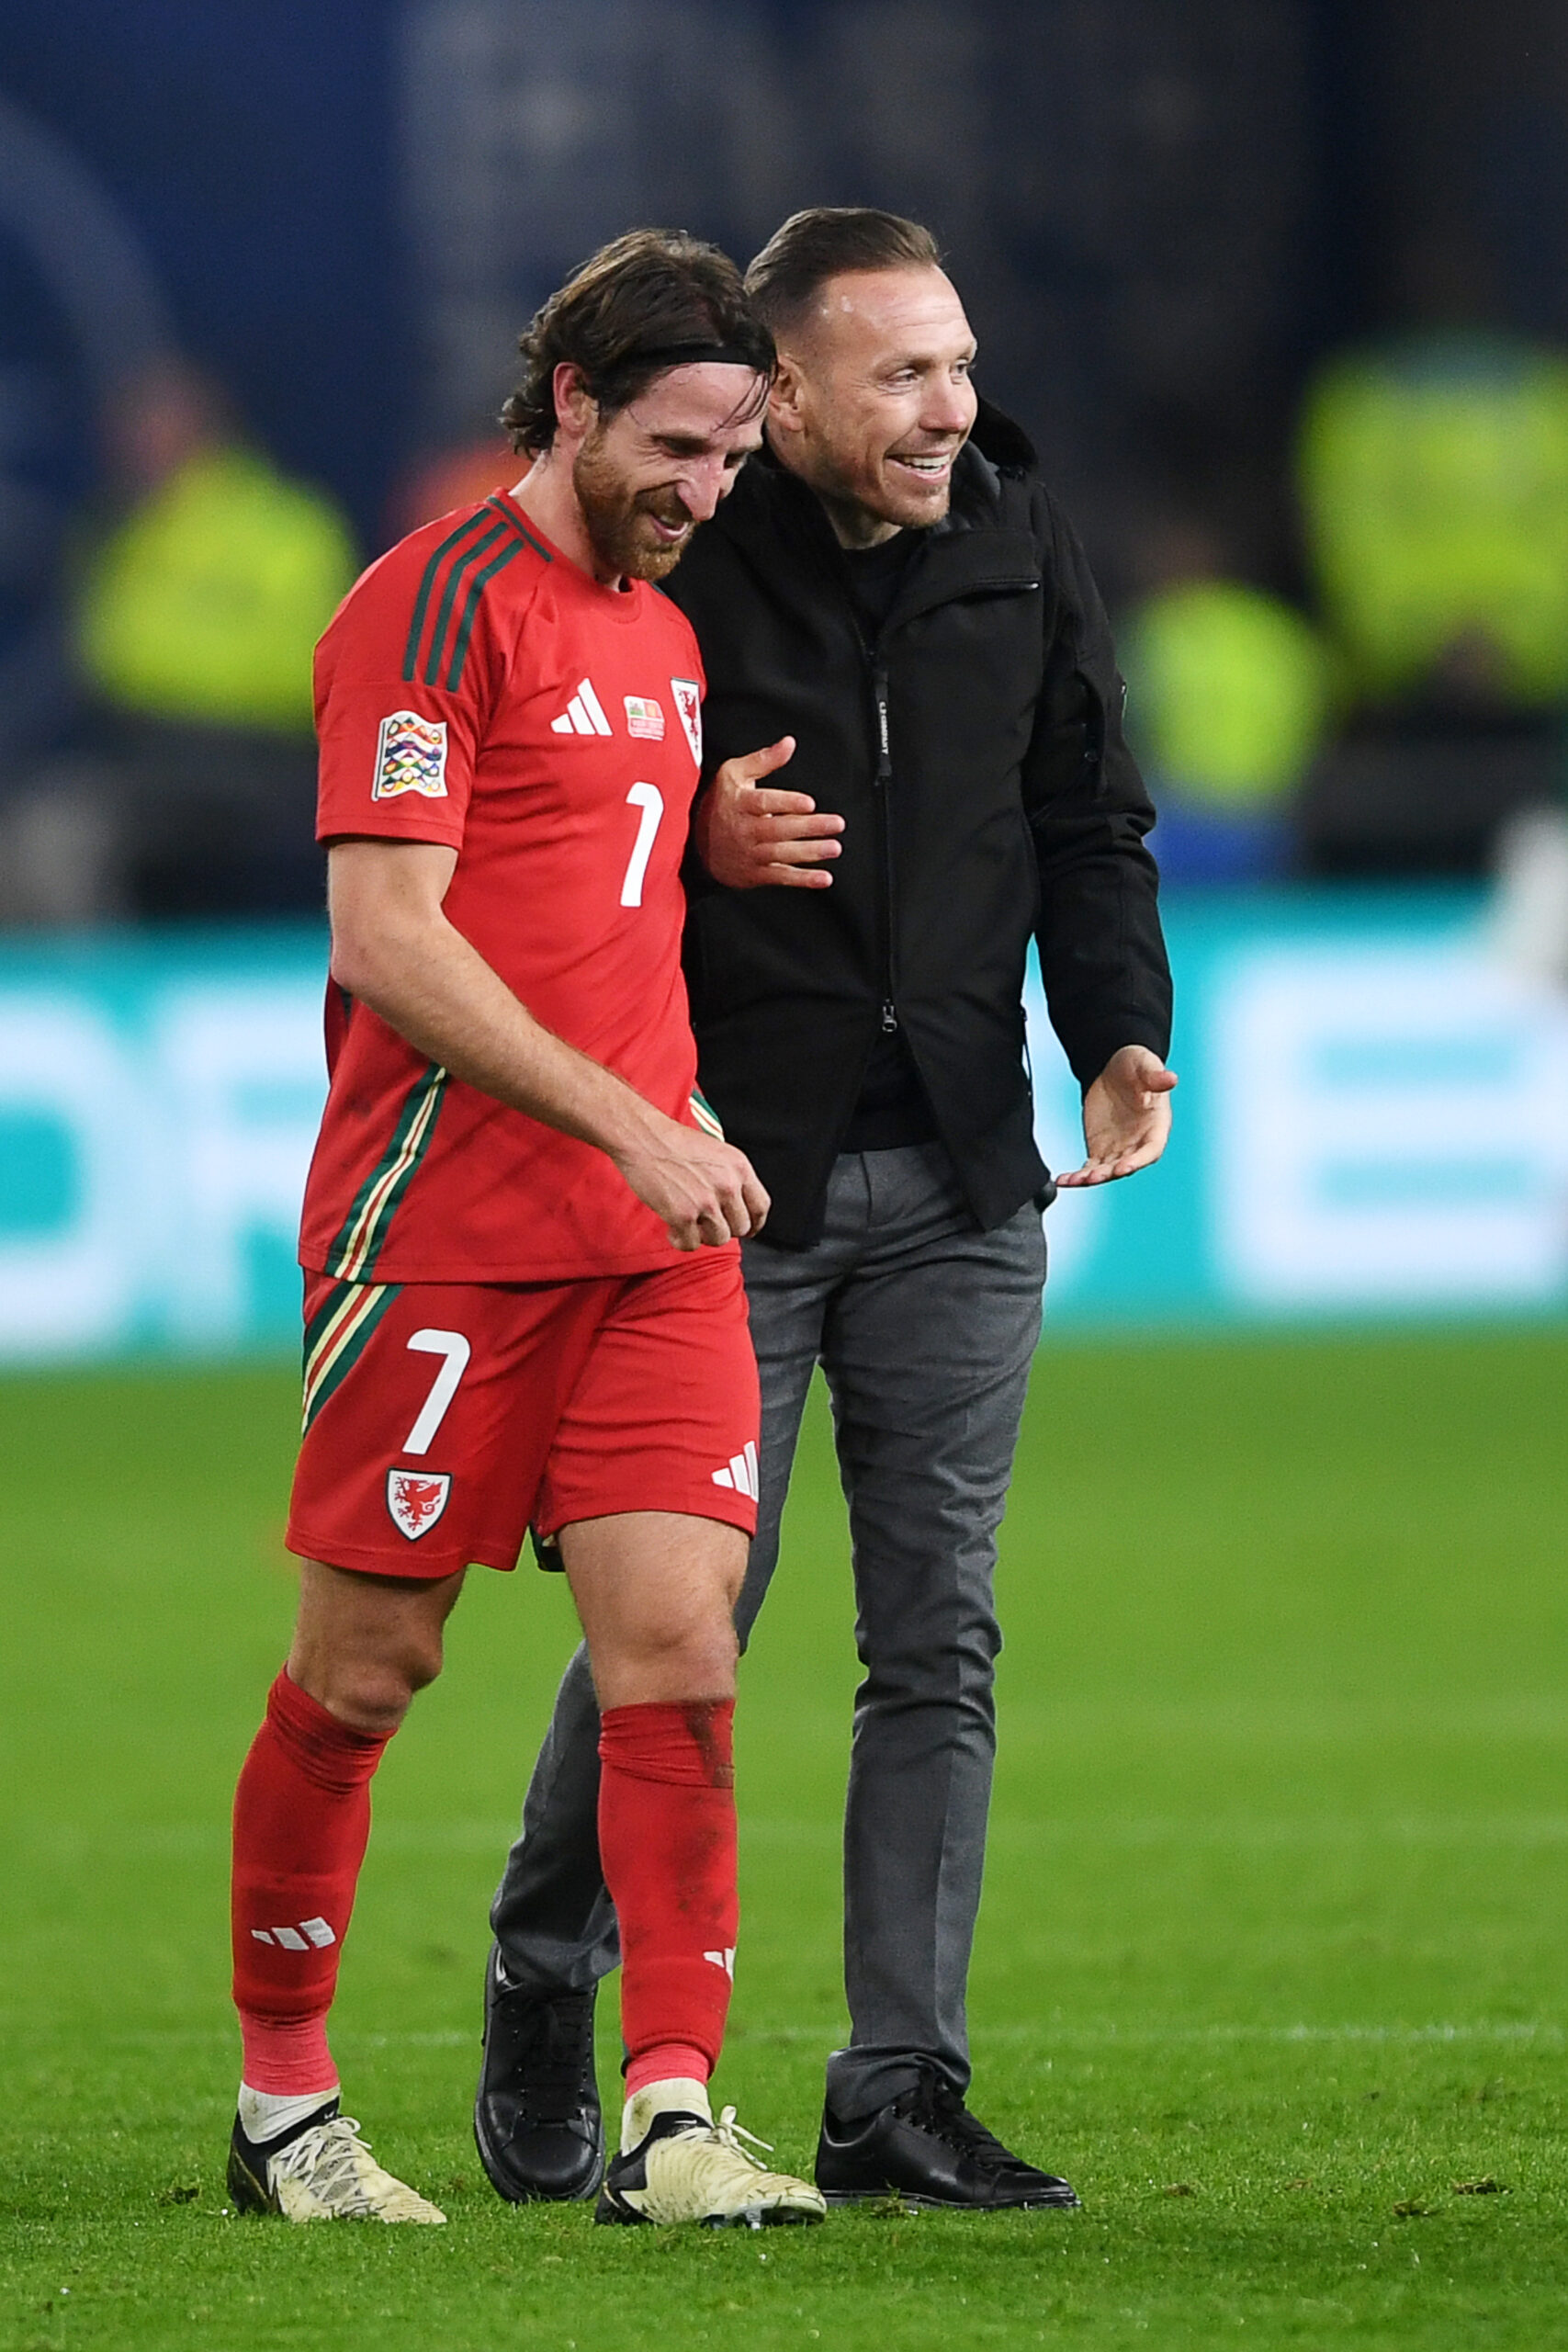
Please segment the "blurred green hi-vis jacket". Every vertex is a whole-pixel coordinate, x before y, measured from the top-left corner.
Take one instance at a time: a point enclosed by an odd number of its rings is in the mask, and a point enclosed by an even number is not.
[[[260,453],[232,446],[202,453],[180,468],[105,539],[87,563],[78,619],[79,650],[85,674],[106,703],[149,718],[303,734],[310,729],[312,648],[359,568],[347,525],[327,495],[283,476]]]
[[[1416,693],[1450,651],[1465,644],[1483,649],[1502,700],[1526,711],[1568,698],[1568,357],[1497,337],[1445,334],[1350,354],[1329,364],[1307,399],[1298,460],[1304,517],[1325,607],[1359,695],[1381,702]]]

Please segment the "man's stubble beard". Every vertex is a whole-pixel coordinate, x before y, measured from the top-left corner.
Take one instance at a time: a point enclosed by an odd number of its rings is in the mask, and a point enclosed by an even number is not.
[[[603,565],[622,576],[655,583],[668,575],[677,565],[691,537],[672,548],[650,544],[638,529],[640,518],[649,513],[671,526],[688,519],[673,491],[629,492],[617,469],[604,460],[597,434],[585,440],[574,462],[572,481],[589,538]]]
[[[873,545],[879,530],[920,532],[933,527],[947,517],[951,505],[951,477],[945,485],[940,507],[934,510],[930,500],[918,500],[918,513],[890,513],[869,503],[852,468],[841,462],[831,450],[819,449],[811,467],[800,469],[804,477],[829,511],[835,511],[852,533],[851,544]],[[863,538],[860,526],[870,526]]]

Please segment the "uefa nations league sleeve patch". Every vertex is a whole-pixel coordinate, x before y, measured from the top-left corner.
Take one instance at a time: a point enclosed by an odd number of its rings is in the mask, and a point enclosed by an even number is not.
[[[410,711],[399,710],[381,720],[372,791],[373,800],[387,800],[412,792],[432,798],[448,797],[445,775],[447,752],[447,723],[430,719]]]

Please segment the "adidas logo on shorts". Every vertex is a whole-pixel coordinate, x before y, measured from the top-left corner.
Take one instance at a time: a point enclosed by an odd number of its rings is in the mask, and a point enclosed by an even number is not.
[[[760,1500],[760,1486],[756,1444],[748,1441],[742,1453],[733,1456],[728,1465],[712,1473],[712,1482],[716,1486],[747,1494],[753,1501]]]

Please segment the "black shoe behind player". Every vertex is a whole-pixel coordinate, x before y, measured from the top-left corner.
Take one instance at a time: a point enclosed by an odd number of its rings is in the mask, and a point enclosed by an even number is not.
[[[969,2112],[959,2096],[933,2068],[925,2065],[915,2086],[867,2118],[845,2122],[826,2108],[816,2163],[816,2180],[829,2204],[856,2202],[894,2194],[919,2207],[983,2210],[1077,2206],[1080,2201],[1067,2181],[1034,2167],[1013,2154]]]
[[[475,2138],[485,2171],[499,2195],[510,2201],[570,2201],[592,2198],[599,2188],[604,2169],[604,2140],[593,2052],[594,1991],[542,1997],[525,1987],[507,1987],[498,1951],[492,1949],[486,1971],[483,2056],[474,2114]]]

